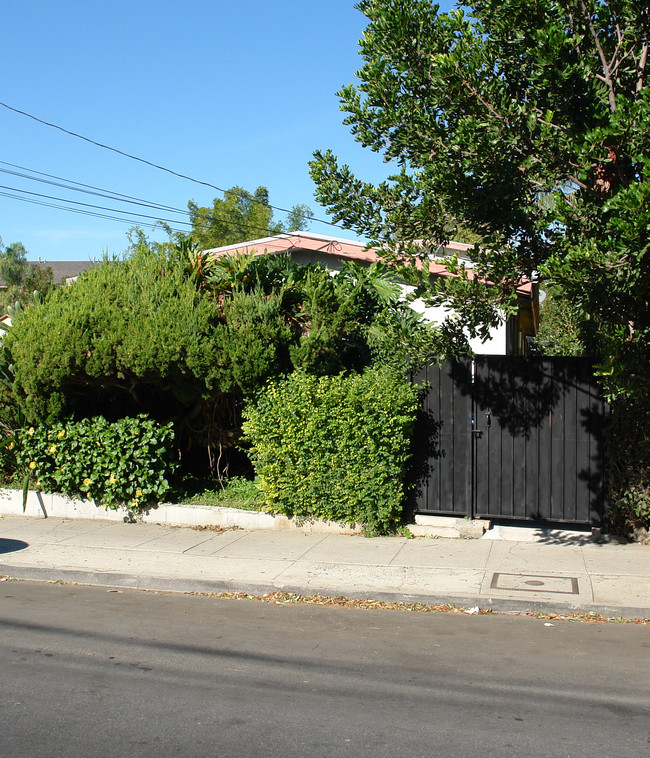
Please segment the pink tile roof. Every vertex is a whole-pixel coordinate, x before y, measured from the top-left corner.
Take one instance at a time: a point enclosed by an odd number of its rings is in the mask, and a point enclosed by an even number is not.
[[[238,253],[259,255],[298,251],[315,252],[340,258],[371,263],[381,261],[376,248],[368,248],[365,243],[306,232],[297,231],[211,249],[202,251],[219,257]],[[456,254],[469,260],[468,252],[472,250],[472,245],[450,241],[444,248],[440,247],[440,256]],[[429,266],[429,274],[443,276],[456,276],[443,265],[432,260]],[[530,297],[534,294],[531,282],[527,282],[520,285],[517,289],[518,294]],[[416,259],[415,264],[418,269],[422,268],[422,262]],[[468,276],[472,278],[472,271],[468,268]]]

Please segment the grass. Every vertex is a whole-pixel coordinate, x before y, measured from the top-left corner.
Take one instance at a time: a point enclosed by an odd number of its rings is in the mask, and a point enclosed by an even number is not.
[[[189,504],[236,508],[254,511],[263,510],[265,505],[264,496],[253,481],[240,477],[232,477],[224,483],[223,487],[213,479],[208,481],[193,479],[186,479],[176,495],[176,502],[183,504]]]

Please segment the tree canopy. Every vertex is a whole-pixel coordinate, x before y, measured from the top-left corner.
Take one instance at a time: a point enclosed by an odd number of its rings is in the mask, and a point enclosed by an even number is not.
[[[26,259],[26,251],[24,245],[19,242],[8,245],[4,250],[0,239],[0,277],[6,286],[20,286],[28,270],[28,265]]]
[[[267,188],[260,186],[253,193],[236,186],[225,191],[223,199],[215,198],[211,207],[201,207],[191,200],[188,205],[192,230],[189,235],[201,250],[213,248],[287,232],[306,229],[311,211],[306,205],[300,204],[293,206],[284,222],[274,220],[272,208],[269,203],[269,194]]]
[[[461,267],[458,277],[439,278],[428,290],[429,299],[463,307],[463,316],[473,327],[512,305],[513,286],[525,279],[541,279],[561,287],[581,318],[592,322],[590,351],[602,355],[601,369],[611,394],[647,394],[650,353],[650,129],[650,98],[646,72],[650,31],[650,12],[647,0],[470,0],[444,15],[428,0],[362,0],[357,6],[370,21],[359,44],[364,64],[356,74],[361,84],[345,86],[339,93],[347,123],[358,142],[397,164],[397,171],[377,187],[359,179],[329,151],[316,153],[310,167],[318,198],[341,224],[371,238],[389,254],[403,253],[407,261],[453,238],[459,226],[474,230],[484,240],[474,251],[478,278],[469,278]],[[420,277],[422,291],[428,287],[427,277]]]
[[[26,261],[27,252],[22,242],[15,242],[3,249],[2,241],[0,237],[0,278],[5,286],[0,291],[0,314],[7,313],[9,308],[20,302],[22,306],[29,306],[34,300],[35,291],[44,296],[53,288],[53,273],[51,267],[31,264]]]

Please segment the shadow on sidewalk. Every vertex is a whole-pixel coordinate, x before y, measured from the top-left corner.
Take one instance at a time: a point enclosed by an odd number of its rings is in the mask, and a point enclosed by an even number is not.
[[[4,538],[0,538],[0,554],[15,552],[27,548],[29,544],[21,540],[10,539]]]

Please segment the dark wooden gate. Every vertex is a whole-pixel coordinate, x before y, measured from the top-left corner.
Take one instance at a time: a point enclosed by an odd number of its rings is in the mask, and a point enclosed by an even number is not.
[[[606,489],[604,459],[604,431],[607,409],[593,375],[592,361],[581,358],[544,358],[501,356],[479,356],[465,361],[428,367],[419,378],[431,384],[423,405],[423,418],[419,435],[420,473],[416,510],[420,513],[503,519],[527,519],[600,525],[606,517]]]

